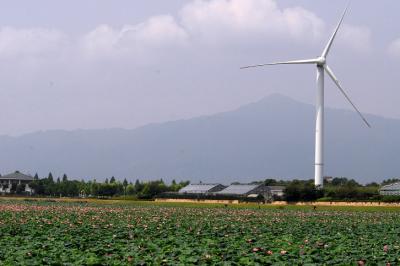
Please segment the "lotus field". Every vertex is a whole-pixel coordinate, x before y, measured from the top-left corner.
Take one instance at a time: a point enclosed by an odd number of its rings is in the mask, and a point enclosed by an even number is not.
[[[38,202],[8,201],[2,200],[0,204],[0,265],[192,265],[196,264],[255,265],[400,265],[400,212],[376,211],[346,211],[299,209],[295,210],[223,206],[202,207],[147,204],[52,203]]]

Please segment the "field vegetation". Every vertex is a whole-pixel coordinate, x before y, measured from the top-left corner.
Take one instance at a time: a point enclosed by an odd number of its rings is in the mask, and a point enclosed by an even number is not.
[[[400,254],[399,226],[400,216],[399,209],[375,208],[363,208],[353,212],[351,208],[319,208],[315,210],[309,207],[262,207],[256,204],[232,206],[216,205],[173,204],[146,202],[102,201],[74,202],[55,202],[49,201],[29,200],[0,200],[0,264],[5,265],[185,265],[212,264],[239,265],[373,265],[381,264],[398,265]]]

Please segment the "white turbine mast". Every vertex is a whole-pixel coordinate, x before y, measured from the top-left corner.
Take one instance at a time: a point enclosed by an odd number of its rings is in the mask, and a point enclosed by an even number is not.
[[[315,64],[317,68],[317,90],[316,113],[316,126],[315,149],[315,186],[319,188],[323,188],[324,152],[324,73],[326,72],[328,75],[336,85],[340,91],[362,119],[367,126],[372,127],[351,100],[341,85],[331,69],[327,64],[326,59],[348,9],[350,1],[343,13],[343,14],[339,22],[328,43],[324,49],[320,57],[312,59],[299,60],[279,62],[263,64],[253,65],[240,68],[243,69],[259,67],[275,65],[298,64]]]

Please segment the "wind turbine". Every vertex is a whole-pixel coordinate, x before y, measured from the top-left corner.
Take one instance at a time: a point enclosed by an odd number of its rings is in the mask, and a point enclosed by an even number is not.
[[[279,62],[263,64],[253,65],[240,68],[243,69],[259,67],[275,65],[298,64],[315,64],[317,68],[317,84],[316,119],[315,155],[315,187],[323,188],[324,153],[324,73],[326,72],[328,75],[336,85],[340,91],[351,105],[369,128],[371,127],[368,122],[348,96],[331,69],[327,64],[327,60],[326,59],[337,34],[349,7],[349,3],[344,11],[342,16],[336,28],[323,51],[320,57],[312,59],[299,60]]]

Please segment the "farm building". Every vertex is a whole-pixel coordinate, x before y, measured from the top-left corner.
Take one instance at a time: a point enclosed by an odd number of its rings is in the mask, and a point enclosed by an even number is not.
[[[2,176],[0,176],[0,193],[9,193],[14,192],[18,189],[18,185],[20,187],[21,191],[21,192],[32,193],[33,193],[33,189],[28,185],[35,180],[32,176],[23,174],[17,171],[16,172]]]
[[[271,197],[271,193],[270,189],[266,186],[262,184],[234,184],[236,185],[231,185],[224,189],[218,192],[215,193],[218,195],[228,195],[246,197],[257,197],[262,196],[266,199],[270,199]]]
[[[400,195],[400,182],[396,182],[396,183],[389,184],[381,187],[380,190],[380,194],[383,195],[388,195],[386,196],[393,195]]]
[[[179,194],[205,194],[217,192],[222,190],[227,187],[220,184],[205,184],[201,183],[199,184],[190,184],[187,186],[179,190]]]
[[[157,195],[158,199],[192,200],[200,201],[203,200],[229,201],[246,202],[270,202],[274,200],[283,199],[285,186],[266,186],[263,184],[234,184],[229,186],[225,186],[220,184],[205,184],[201,183],[199,184],[191,184],[183,188],[178,192],[167,192]]]

